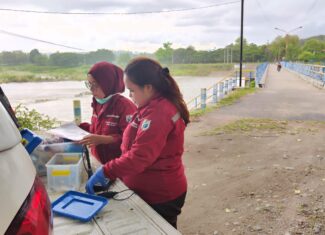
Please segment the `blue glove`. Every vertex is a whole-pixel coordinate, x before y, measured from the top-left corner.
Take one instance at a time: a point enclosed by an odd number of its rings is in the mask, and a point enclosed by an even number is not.
[[[105,187],[109,183],[109,179],[104,175],[104,170],[102,166],[101,167],[96,170],[96,171],[90,178],[87,182],[86,185],[86,192],[90,194],[95,194],[94,189],[94,185],[99,185]]]

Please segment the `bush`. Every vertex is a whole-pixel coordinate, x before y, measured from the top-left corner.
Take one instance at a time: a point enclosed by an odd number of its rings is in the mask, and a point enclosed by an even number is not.
[[[34,131],[47,130],[55,127],[57,123],[57,120],[49,117],[48,115],[43,115],[35,110],[35,109],[30,110],[26,107],[20,104],[15,108],[15,113],[19,123],[21,126],[21,128],[27,128]]]

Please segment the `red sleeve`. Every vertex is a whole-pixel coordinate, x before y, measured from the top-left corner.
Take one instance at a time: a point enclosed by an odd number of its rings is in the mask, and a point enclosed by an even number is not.
[[[88,132],[90,131],[90,124],[86,122],[82,122],[84,123],[80,123],[79,126],[80,128]]]
[[[162,113],[158,112],[146,115],[139,124],[137,134],[135,140],[130,149],[130,150],[121,155],[121,157],[113,160],[109,162],[104,166],[104,170],[109,179],[113,180],[118,177],[129,175],[135,175],[142,172],[147,168],[153,164],[159,156],[162,150],[165,146],[168,135],[173,127],[173,123],[171,119],[166,115],[160,114]]]
[[[125,102],[120,102],[117,107],[118,108],[120,109],[119,116],[120,116],[118,124],[119,127],[122,132],[122,134],[114,134],[110,135],[114,138],[113,146],[115,144],[119,146],[121,146],[120,145],[122,141],[122,136],[124,131],[128,124],[130,119],[135,111],[136,111],[136,107],[131,101],[127,100],[122,100]]]

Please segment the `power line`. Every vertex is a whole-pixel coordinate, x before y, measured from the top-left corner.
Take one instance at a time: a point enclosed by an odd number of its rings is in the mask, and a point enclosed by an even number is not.
[[[0,33],[5,34],[12,36],[26,39],[30,40],[44,43],[58,46],[67,48],[81,51],[85,51],[82,49],[78,48],[65,45],[56,43],[43,40],[30,37],[19,34],[14,33],[3,30],[0,29]]]
[[[315,0],[311,5],[307,11],[306,14],[307,15],[311,12],[318,2],[318,0]]]
[[[30,10],[16,9],[4,8],[0,8],[0,11],[19,12],[28,13],[47,14],[51,14],[72,15],[126,15],[147,14],[167,13],[178,12],[182,12],[196,10],[211,8],[221,6],[239,3],[240,1],[236,0],[238,1],[233,1],[221,3],[214,4],[205,6],[188,8],[181,9],[167,10],[153,11],[133,12],[71,12],[51,11],[38,11]]]
[[[273,23],[267,15],[266,12],[263,7],[259,1],[260,0],[255,0],[258,6],[262,12],[263,17],[267,24],[268,23],[271,25],[273,25]],[[275,32],[274,32],[277,36],[281,36],[281,35]],[[273,26],[272,28],[274,28]]]
[[[304,17],[303,16],[302,22],[305,22],[307,19],[309,15],[317,4],[318,2],[318,0],[315,0],[310,6],[307,10]]]
[[[261,10],[263,13],[264,14],[262,14],[264,19],[268,22],[271,23],[271,22],[270,18],[268,18],[266,13],[264,9],[259,1],[260,0],[256,0],[256,2],[258,6]]]

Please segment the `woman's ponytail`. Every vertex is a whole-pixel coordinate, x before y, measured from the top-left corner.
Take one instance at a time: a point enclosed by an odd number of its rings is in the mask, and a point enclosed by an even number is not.
[[[178,86],[174,78],[170,75],[170,71],[167,67],[163,68],[158,62],[149,58],[141,57],[132,60],[126,67],[125,72],[128,77],[134,83],[142,87],[147,84],[151,85],[164,97],[174,104],[180,113],[180,114],[186,125],[190,122],[189,113],[185,102]]]

